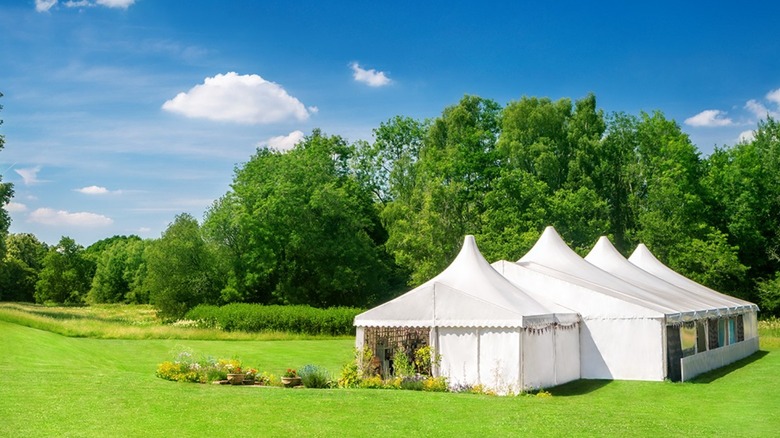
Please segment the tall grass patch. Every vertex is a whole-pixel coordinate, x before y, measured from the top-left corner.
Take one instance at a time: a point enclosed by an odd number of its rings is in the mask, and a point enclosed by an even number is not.
[[[353,324],[355,316],[363,311],[363,309],[348,307],[337,307],[322,309],[302,305],[288,306],[236,303],[223,306],[199,305],[186,314],[185,319],[196,321],[198,327],[207,328],[216,328],[227,331],[264,332],[268,331],[332,336],[350,335],[356,333]]]

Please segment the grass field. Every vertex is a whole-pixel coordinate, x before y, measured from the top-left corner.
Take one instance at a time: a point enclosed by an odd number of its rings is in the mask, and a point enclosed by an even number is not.
[[[550,390],[554,397],[494,397],[482,395],[383,390],[326,390],[220,386],[170,382],[155,377],[156,365],[183,348],[218,357],[239,357],[247,364],[275,373],[311,362],[336,372],[351,357],[352,339],[337,339],[268,341],[164,339],[100,339],[68,337],[0,319],[0,437],[75,436],[411,436],[513,436],[524,435],[547,436],[776,436],[780,426],[780,352],[776,343],[777,327],[763,329],[762,351],[736,364],[703,376],[692,383],[605,381],[579,381]]]

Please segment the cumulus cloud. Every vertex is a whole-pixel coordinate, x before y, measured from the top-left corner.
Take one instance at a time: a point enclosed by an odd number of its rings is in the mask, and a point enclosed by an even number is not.
[[[119,8],[126,9],[135,3],[135,0],[96,0],[96,4],[107,7],[112,8]]]
[[[755,131],[751,130],[747,130],[740,133],[738,137],[738,142],[741,143],[745,142],[743,143],[751,142],[755,137]]]
[[[38,179],[37,174],[41,169],[40,165],[32,168],[14,169],[17,174],[21,176],[25,185],[31,185],[36,184],[42,182],[42,181]]]
[[[97,195],[116,194],[120,194],[122,190],[111,191],[104,187],[92,185],[93,186],[82,187],[84,188],[75,189],[77,192],[88,195]]]
[[[350,66],[353,71],[353,77],[355,81],[364,83],[372,87],[380,87],[388,85],[391,83],[391,79],[383,72],[372,69],[367,70],[360,67],[360,65],[356,62],[350,63]]]
[[[745,108],[756,116],[757,118],[764,119],[768,116],[776,119],[780,117],[780,105],[778,105],[778,110],[773,110],[769,108],[762,103],[754,99],[750,99],[745,105]],[[766,97],[768,97],[772,94],[771,94]]]
[[[316,112],[316,108],[307,108],[296,98],[290,95],[278,84],[268,81],[257,75],[240,75],[234,72],[230,72],[205,79],[203,84],[196,85],[187,92],[183,92],[163,104],[161,109],[193,118],[202,118],[218,121],[227,121],[248,124],[268,124],[291,120],[303,121],[308,119],[311,113]]]
[[[57,0],[36,0],[35,5],[36,11],[41,12],[46,12],[50,10],[57,2]]]
[[[27,206],[21,203],[11,202],[9,202],[6,206],[7,211],[13,213],[18,213],[27,211]]]
[[[285,136],[277,136],[269,138],[266,142],[261,142],[261,145],[264,145],[271,149],[274,149],[280,151],[284,151],[292,149],[294,146],[304,138],[304,134],[301,130],[297,130],[292,132]]]
[[[68,8],[79,8],[101,6],[111,8],[115,8],[126,9],[135,3],[135,0],[69,0],[62,3],[62,5]],[[47,12],[53,7],[58,4],[58,0],[35,0],[35,7],[37,12]]]
[[[727,117],[725,112],[718,110],[704,110],[696,115],[686,119],[684,123],[690,126],[699,127],[716,127],[729,126],[733,124],[733,121]]]
[[[771,91],[766,95],[766,99],[774,103],[779,106],[780,106],[780,88]]]
[[[113,223],[112,219],[103,215],[87,212],[70,212],[62,210],[56,210],[48,208],[39,208],[30,213],[29,217],[29,221],[45,225],[62,226],[77,226],[84,227],[107,226]]]

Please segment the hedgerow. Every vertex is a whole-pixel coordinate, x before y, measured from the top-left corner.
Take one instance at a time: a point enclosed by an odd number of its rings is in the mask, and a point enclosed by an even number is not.
[[[348,307],[336,307],[324,309],[301,305],[287,306],[234,303],[223,306],[200,305],[190,310],[184,317],[188,320],[197,321],[198,326],[206,328],[218,328],[228,331],[241,331],[252,332],[273,331],[306,334],[311,335],[329,335],[333,336],[354,334],[353,318],[364,309]]]

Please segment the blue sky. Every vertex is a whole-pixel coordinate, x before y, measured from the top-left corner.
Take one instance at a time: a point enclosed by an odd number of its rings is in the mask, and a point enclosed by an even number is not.
[[[16,196],[7,207],[13,217],[11,232],[31,232],[50,244],[67,234],[83,245],[117,234],[157,238],[178,213],[187,212],[200,219],[210,204],[229,189],[234,169],[262,145],[284,149],[315,128],[353,140],[371,139],[371,130],[395,115],[432,119],[467,93],[506,103],[524,96],[578,99],[593,91],[604,112],[661,111],[678,122],[706,157],[716,145],[731,145],[755,129],[758,118],[780,117],[780,1],[737,3],[725,8],[717,2],[567,2],[375,2],[359,1],[315,2],[124,0],[0,0],[0,89],[6,148],[0,154],[0,175],[15,185]]]

